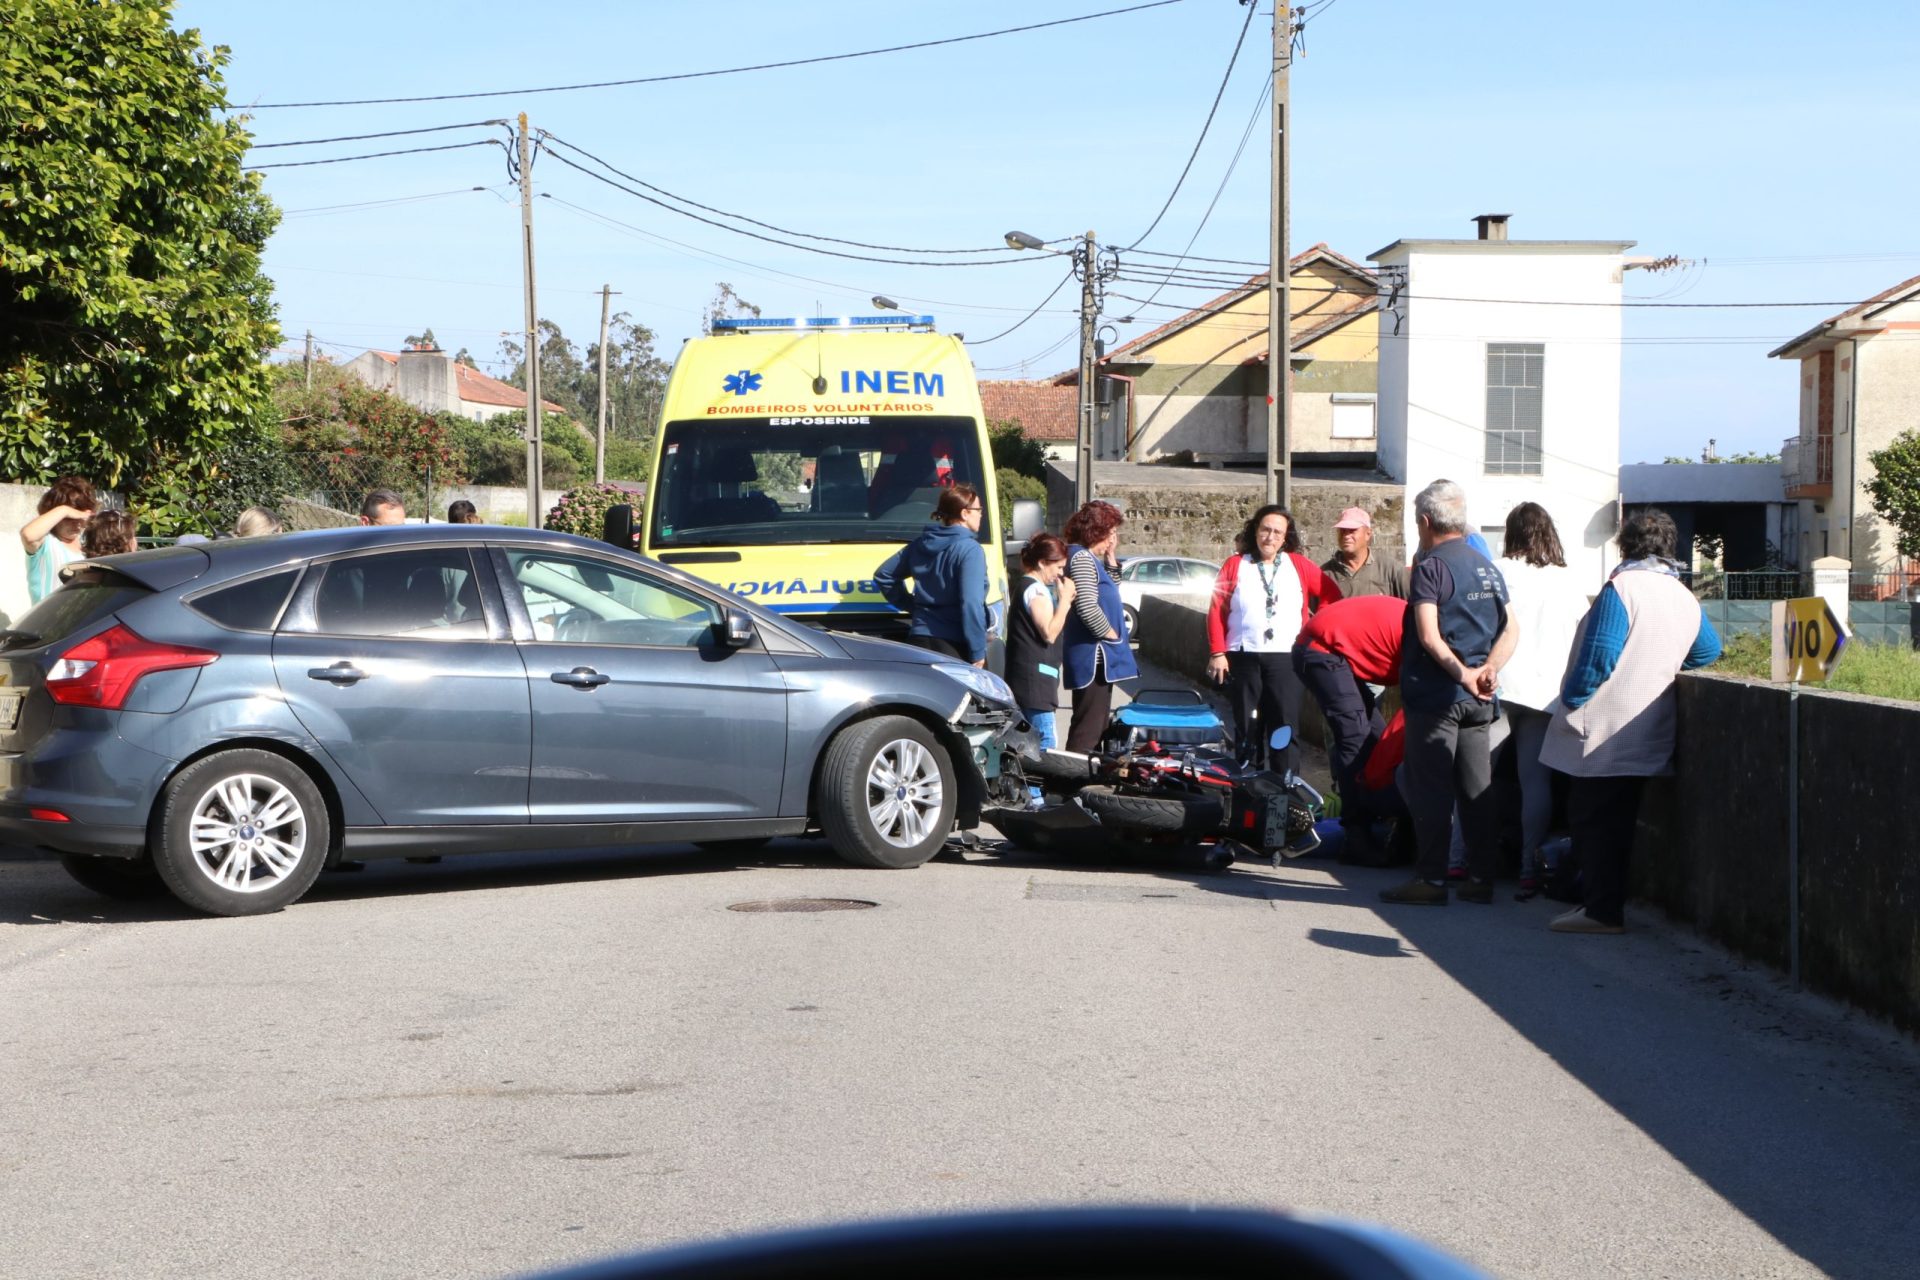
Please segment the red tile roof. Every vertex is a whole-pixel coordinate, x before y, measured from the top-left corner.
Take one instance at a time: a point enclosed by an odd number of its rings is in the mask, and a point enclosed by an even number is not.
[[[1073,442],[1077,438],[1078,393],[1076,388],[1057,386],[1048,380],[981,381],[979,387],[987,419],[991,421],[1018,419],[1026,439]]]

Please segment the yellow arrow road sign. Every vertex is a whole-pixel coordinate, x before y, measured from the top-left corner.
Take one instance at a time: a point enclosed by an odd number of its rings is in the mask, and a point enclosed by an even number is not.
[[[1824,598],[1810,597],[1775,602],[1772,608],[1772,679],[1776,681],[1823,681],[1828,679],[1851,635]]]

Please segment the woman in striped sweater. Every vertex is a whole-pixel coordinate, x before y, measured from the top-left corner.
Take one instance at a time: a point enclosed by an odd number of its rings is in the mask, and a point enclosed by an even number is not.
[[[1111,571],[1117,564],[1118,531],[1125,520],[1120,511],[1110,503],[1096,500],[1084,504],[1067,522],[1063,531],[1069,546],[1068,573],[1074,585],[1073,611],[1067,623],[1063,653],[1064,684],[1073,691],[1073,711],[1065,745],[1070,751],[1089,752],[1097,747],[1110,717],[1113,684],[1137,677],[1138,667],[1128,642],[1123,606]]]

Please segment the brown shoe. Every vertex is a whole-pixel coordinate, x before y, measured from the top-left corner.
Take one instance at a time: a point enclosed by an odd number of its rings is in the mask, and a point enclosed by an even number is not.
[[[1460,901],[1484,905],[1491,905],[1494,894],[1494,886],[1491,880],[1470,879],[1454,885],[1454,896]]]
[[[1447,887],[1443,884],[1433,884],[1416,876],[1404,884],[1391,889],[1381,891],[1378,896],[1382,902],[1403,905],[1447,905],[1448,899]]]

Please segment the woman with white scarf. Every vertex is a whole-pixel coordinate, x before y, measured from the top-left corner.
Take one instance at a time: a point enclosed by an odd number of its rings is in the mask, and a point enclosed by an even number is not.
[[[1555,918],[1550,927],[1557,932],[1604,934],[1623,933],[1628,862],[1646,778],[1671,773],[1676,741],[1676,676],[1680,671],[1708,665],[1720,657],[1721,643],[1704,610],[1683,581],[1674,556],[1677,533],[1672,519],[1663,511],[1647,507],[1626,519],[1617,541],[1623,559],[1583,620],[1545,739],[1542,758],[1547,765],[1573,776],[1568,805],[1573,847],[1583,878],[1583,904]]]

